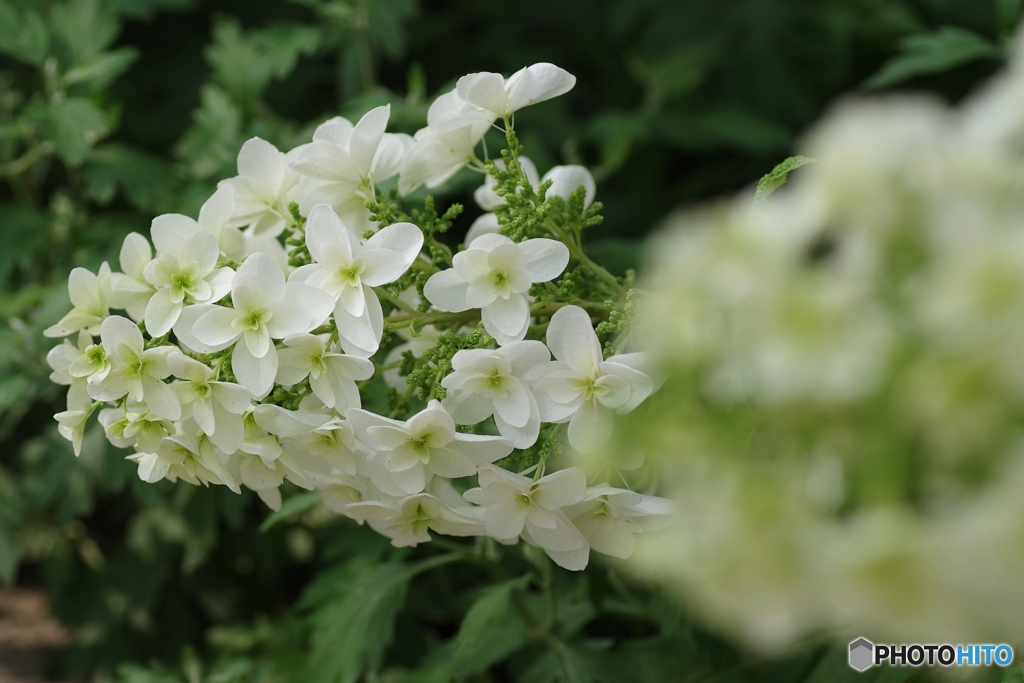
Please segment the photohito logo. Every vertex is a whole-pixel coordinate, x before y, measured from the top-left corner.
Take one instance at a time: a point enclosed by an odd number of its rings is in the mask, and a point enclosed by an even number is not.
[[[882,664],[918,666],[938,664],[945,667],[954,666],[989,666],[993,664],[1003,667],[1010,666],[1014,656],[1012,647],[1005,644],[925,644],[877,645],[861,637],[849,643],[848,661],[851,668],[862,672],[873,666]]]

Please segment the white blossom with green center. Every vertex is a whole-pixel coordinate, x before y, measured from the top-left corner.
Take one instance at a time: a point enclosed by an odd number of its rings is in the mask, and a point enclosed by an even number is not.
[[[216,268],[220,252],[216,237],[203,229],[197,221],[179,214],[165,214],[154,219],[151,234],[158,256],[146,265],[143,272],[145,278],[156,290],[147,304],[144,318],[148,332],[155,337],[163,336],[174,326],[185,304],[216,303],[229,292],[234,271],[229,267]]]
[[[442,385],[449,391],[442,403],[458,424],[476,424],[492,416],[500,434],[511,441],[516,448],[526,448],[536,442],[540,427],[540,413],[531,385],[539,380],[551,358],[548,348],[540,341],[520,341],[495,349],[468,349],[457,352],[452,360],[453,372],[444,378]]]
[[[192,350],[213,353],[234,345],[230,365],[237,379],[253,396],[262,397],[272,388],[278,368],[278,353],[271,340],[308,332],[323,323],[329,315],[332,302],[324,292],[300,283],[286,283],[282,269],[268,255],[257,253],[247,258],[231,280],[231,308],[214,305],[200,305],[186,308],[174,329],[179,339]]]
[[[94,336],[99,334],[100,325],[109,314],[112,286],[111,272],[108,264],[104,262],[95,274],[84,268],[76,268],[71,271],[68,282],[68,291],[73,308],[60,321],[43,331],[45,337],[63,337],[84,330]]]
[[[388,284],[402,276],[414,262],[423,244],[423,233],[412,223],[396,223],[380,230],[361,245],[330,206],[321,203],[313,208],[306,225],[306,245],[314,263],[297,269],[290,277],[290,282],[301,282],[324,291],[335,300],[334,313],[341,345],[347,353],[368,356],[377,351],[383,331],[383,314],[378,297],[372,288]]]
[[[567,468],[535,480],[494,466],[480,468],[479,476],[480,487],[471,489],[464,494],[465,500],[486,507],[483,518],[487,534],[499,540],[511,540],[521,536],[544,549],[558,565],[571,569],[580,569],[586,566],[589,558],[589,545],[581,533],[572,525],[562,509],[581,500],[586,490],[586,477],[580,468]]]
[[[505,438],[458,433],[454,422],[440,402],[434,400],[423,410],[406,421],[391,420],[360,409],[346,410],[346,417],[353,427],[358,438],[376,451],[382,464],[375,482],[384,492],[397,491],[394,495],[420,493],[433,475],[449,478],[468,476],[475,473],[478,467],[508,455],[514,447]]]
[[[530,310],[527,296],[530,288],[534,283],[551,281],[562,273],[569,261],[569,251],[565,244],[554,240],[542,238],[530,239],[517,243],[504,236],[493,234],[478,237],[470,247],[454,256],[452,268],[432,275],[424,287],[424,294],[429,301],[441,310],[456,312],[479,308],[485,328],[502,346],[524,339],[530,322]]]
[[[349,408],[361,408],[361,401],[356,382],[372,378],[375,368],[371,361],[362,357],[330,352],[324,340],[315,335],[295,335],[284,340],[286,347],[279,352],[280,360],[276,381],[283,386],[291,386],[308,377],[311,390],[328,407],[342,413]]]
[[[600,343],[587,313],[577,306],[567,306],[554,313],[547,331],[547,343],[556,360],[537,384],[535,390],[543,421],[556,423],[569,422],[568,435],[570,444],[581,452],[589,454],[600,450],[611,437],[613,425],[612,412],[627,413],[639,405],[654,389],[653,380],[638,368],[647,360],[640,354],[615,355],[604,361]]]
[[[118,399],[126,395],[135,403],[146,406],[155,415],[166,420],[177,420],[181,415],[180,403],[170,386],[163,381],[171,374],[167,359],[176,350],[169,346],[159,346],[146,349],[144,336],[135,323],[121,316],[111,316],[104,321],[100,331],[102,345],[110,359],[111,368],[104,380],[89,387],[90,394],[98,400],[107,401]]]

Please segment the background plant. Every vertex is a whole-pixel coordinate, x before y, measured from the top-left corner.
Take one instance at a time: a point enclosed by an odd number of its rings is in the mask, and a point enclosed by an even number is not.
[[[229,176],[240,144],[254,134],[287,148],[308,137],[310,125],[338,112],[354,118],[377,103],[392,102],[392,119],[410,133],[422,123],[429,98],[461,73],[485,69],[508,72],[535,61],[555,61],[581,77],[573,98],[540,109],[523,146],[541,168],[577,161],[595,169],[607,220],[588,235],[588,254],[618,274],[637,264],[636,241],[676,204],[748,184],[790,153],[793,139],[832,97],[871,78],[889,56],[921,55],[908,36],[937,34],[950,25],[976,34],[995,47],[966,50],[973,61],[947,56],[948,41],[931,41],[925,68],[901,69],[908,83],[956,99],[999,64],[999,48],[1015,15],[1013,3],[899,2],[611,2],[519,3],[514,18],[492,3],[460,2],[438,7],[407,2],[220,3],[210,8],[179,0],[122,0],[51,3],[0,1],[0,203],[3,328],[0,344],[0,573],[8,581],[47,587],[59,616],[76,630],[76,644],[58,659],[60,672],[78,678],[109,674],[125,662],[163,661],[174,673],[123,668],[127,680],[267,677],[314,649],[338,665],[325,668],[344,680],[365,668],[418,668],[433,651],[451,653],[462,620],[491,577],[448,568],[408,575],[378,613],[348,591],[387,557],[410,567],[424,558],[397,553],[349,527],[340,535],[309,499],[298,498],[261,534],[264,513],[253,498],[208,490],[147,487],[98,433],[89,434],[78,461],[49,424],[62,399],[48,382],[40,331],[66,307],[65,277],[70,268],[113,261],[124,233],[145,230],[151,216],[170,211],[195,212],[217,178]],[[531,672],[510,653],[491,648],[474,666],[505,676],[600,679],[605,669],[675,680],[737,669],[731,676],[802,680],[818,665],[823,648],[813,646],[782,663],[755,666],[645,590],[623,582],[613,570],[599,566],[580,578],[553,574],[551,588],[564,602],[550,620],[562,646],[542,637],[518,653],[539,668]],[[319,610],[368,615],[380,635],[394,620],[397,648],[387,648],[385,636],[350,650],[336,650],[339,635],[316,627]],[[470,206],[474,175],[437,200]],[[498,614],[524,590],[515,586],[489,603]],[[454,244],[474,217],[471,208],[449,237]],[[537,568],[528,600],[536,600],[545,579]],[[511,581],[529,566],[517,560],[503,570]],[[216,673],[198,664],[225,656]],[[187,645],[198,654],[179,667]],[[478,675],[469,664],[458,676]]]

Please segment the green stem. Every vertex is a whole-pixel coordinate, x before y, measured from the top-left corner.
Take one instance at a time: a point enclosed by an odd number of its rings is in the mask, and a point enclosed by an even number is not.
[[[390,295],[384,287],[373,288],[374,290],[379,297],[387,301],[396,307],[410,314],[419,314],[415,309],[399,299]]]
[[[12,177],[21,175],[38,161],[50,154],[53,150],[53,145],[48,142],[42,142],[30,148],[20,157],[0,165],[0,177]]]

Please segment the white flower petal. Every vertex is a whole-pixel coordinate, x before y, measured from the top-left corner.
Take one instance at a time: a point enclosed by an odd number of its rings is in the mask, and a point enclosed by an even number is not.
[[[611,437],[613,429],[613,416],[610,410],[596,405],[593,401],[585,401],[570,420],[568,431],[569,443],[578,451],[584,454],[593,454],[598,452],[607,444]]]
[[[232,357],[232,369],[239,383],[249,391],[253,396],[260,397],[265,395],[272,389],[278,365],[278,356],[275,348],[271,344],[266,355],[260,358],[255,357],[249,350],[244,340],[236,343]]]
[[[273,145],[258,137],[254,137],[245,142],[238,154],[237,163],[239,176],[256,185],[266,197],[272,197],[278,193],[284,180],[286,170],[284,155]]]
[[[518,246],[526,258],[526,264],[523,270],[532,282],[546,282],[558,277],[564,270],[568,263],[570,256],[568,249],[565,244],[554,240],[539,238],[522,241]]]

